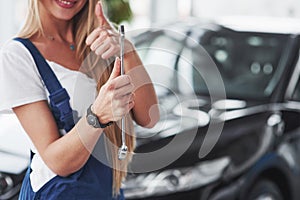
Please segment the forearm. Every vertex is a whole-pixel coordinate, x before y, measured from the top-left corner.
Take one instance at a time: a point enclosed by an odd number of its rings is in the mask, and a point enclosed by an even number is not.
[[[48,104],[45,100],[27,104],[13,108],[13,109],[25,131],[31,139],[46,165],[55,173],[62,176],[66,176],[80,169],[87,161],[95,145],[103,130],[101,129],[96,129],[87,124],[86,117],[82,117],[72,130],[62,137],[59,135],[58,128],[56,124],[52,113],[49,108]],[[39,123],[32,123],[37,122]]]
[[[84,166],[87,161],[97,142],[101,134],[102,129],[96,129],[87,124],[85,117],[83,117],[75,126],[69,133],[62,137],[49,144],[45,150],[41,155],[48,167],[55,173],[61,176],[67,176],[77,171]]]
[[[151,79],[145,69],[142,62],[137,53],[132,45],[128,41],[127,45],[130,50],[125,54],[124,59],[124,63],[125,71],[132,79],[133,83],[135,87],[135,95],[134,102],[135,100],[135,105],[133,109],[133,115],[136,122],[140,125],[146,127],[152,127],[156,124],[159,119],[159,115],[158,102],[156,94]]]

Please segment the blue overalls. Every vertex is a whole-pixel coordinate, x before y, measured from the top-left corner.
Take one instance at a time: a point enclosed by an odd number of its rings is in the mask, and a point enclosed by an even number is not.
[[[111,168],[99,161],[92,155],[91,155],[85,165],[78,171],[66,177],[56,176],[49,181],[36,192],[33,191],[30,181],[30,174],[31,170],[29,165],[29,167],[23,181],[19,197],[19,200],[125,200],[122,189],[120,192],[120,196],[113,198],[112,191],[113,174]],[[48,64],[33,44],[27,39],[15,38],[15,40],[19,41],[25,45],[32,55],[34,59],[43,80],[50,94],[50,104],[57,123],[59,127],[63,127],[66,131],[70,130],[74,124],[73,115],[69,103],[69,97],[64,88],[62,88],[59,82]],[[102,134],[97,145],[99,145],[97,150],[100,150],[101,154],[106,155],[103,134]]]
[[[103,164],[91,155],[84,167],[78,171],[67,177],[63,177],[57,176],[52,179],[48,182],[38,191],[34,193],[31,187],[29,176],[30,176],[30,167],[27,171],[26,175],[24,179],[19,198],[21,200],[110,200],[114,199],[119,200],[124,200],[124,195],[121,189],[120,194],[117,198],[112,198],[112,169],[109,167]],[[102,143],[101,147],[104,147],[104,144]],[[105,151],[105,148],[102,149]]]

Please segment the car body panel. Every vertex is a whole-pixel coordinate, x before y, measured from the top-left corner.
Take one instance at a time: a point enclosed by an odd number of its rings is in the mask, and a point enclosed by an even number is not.
[[[181,156],[168,165],[155,171],[158,174],[187,168],[215,160],[219,158],[230,157],[230,163],[223,171],[219,178],[205,185],[183,191],[174,189],[163,193],[147,193],[135,196],[130,187],[126,190],[126,183],[130,183],[131,173],[129,177],[129,181],[125,182],[125,195],[129,199],[208,199],[212,200],[231,199],[247,199],[250,191],[258,181],[266,179],[277,185],[285,199],[299,199],[300,176],[299,172],[300,160],[297,156],[300,152],[299,145],[300,90],[299,75],[299,25],[289,29],[283,29],[287,24],[270,29],[266,28],[277,22],[274,18],[271,24],[255,28],[255,23],[248,22],[239,26],[239,22],[224,21],[215,23],[203,23],[196,20],[189,23],[177,23],[158,29],[146,31],[137,37],[137,50],[141,49],[141,57],[146,59],[146,66],[153,64],[158,66],[161,61],[163,65],[175,65],[175,70],[180,71],[180,59],[185,59],[188,54],[184,54],[185,48],[193,48],[188,40],[202,44],[214,61],[223,60],[226,52],[220,51],[221,45],[213,51],[205,42],[216,34],[219,44],[224,43],[227,36],[234,38],[249,37],[248,42],[253,49],[252,54],[247,54],[247,49],[241,49],[238,61],[245,62],[255,55],[262,63],[267,61],[267,58],[273,59],[272,70],[273,77],[265,79],[254,79],[240,78],[240,84],[246,84],[240,93],[230,93],[231,87],[226,88],[226,98],[214,99],[214,101],[204,92],[196,92],[196,98],[183,93],[184,98],[180,98],[181,92],[177,85],[170,87],[171,91],[163,93],[159,90],[159,99],[167,99],[173,96],[179,96],[177,104],[171,107],[161,120],[168,120],[175,116],[184,118],[187,116],[173,110],[179,105],[190,110],[196,110],[206,113],[209,117],[209,124],[198,125],[187,130],[173,131],[173,134],[157,134],[153,133],[147,138],[138,139],[137,153],[144,152],[150,152],[162,148],[179,135],[186,139],[193,132],[197,132],[191,144]],[[199,152],[206,138],[209,126],[212,122],[216,124],[224,123],[221,135],[209,153],[203,157],[199,156]],[[225,77],[225,87],[238,76],[242,77],[243,73],[251,73],[253,77],[257,72],[258,64],[250,65],[252,71],[246,72],[239,71],[226,82]],[[264,41],[271,45],[275,45],[268,38],[277,39],[280,45],[280,49],[276,46],[254,50]],[[181,103],[189,99],[201,102],[196,106]],[[266,78],[271,65],[260,65],[260,70],[264,70]],[[161,152],[160,159],[171,157],[172,152]],[[194,62],[192,57],[187,57],[188,64],[198,67]],[[145,53],[147,47],[154,52],[159,48],[159,53]],[[160,80],[151,69],[149,73],[154,76],[155,81]],[[144,163],[137,163],[133,156],[133,165],[148,165]],[[263,54],[273,48],[273,55]],[[264,85],[264,91],[254,90]],[[166,37],[166,45],[162,44],[164,40],[158,37]],[[139,173],[136,173],[133,179],[139,179]],[[145,177],[150,174],[154,172],[145,172]],[[178,30],[184,31],[175,36]],[[166,47],[173,42],[173,47]],[[160,77],[167,80],[171,77]],[[159,83],[168,84],[165,80]],[[176,149],[182,150],[179,144]],[[163,54],[162,48],[167,48]],[[136,191],[144,189],[137,187]],[[154,190],[155,186],[148,186]],[[248,81],[257,81],[255,84]],[[147,185],[152,185],[149,180]],[[219,55],[213,53],[219,51]],[[237,83],[232,89],[236,89]],[[147,135],[145,130],[143,136]],[[295,95],[295,90],[299,92]]]

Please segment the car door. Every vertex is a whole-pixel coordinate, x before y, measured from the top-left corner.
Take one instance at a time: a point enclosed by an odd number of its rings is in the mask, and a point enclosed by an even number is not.
[[[286,161],[289,165],[293,174],[292,180],[290,184],[292,192],[291,193],[295,197],[292,199],[300,199],[300,193],[299,189],[300,185],[300,129],[300,71],[300,61],[298,57],[298,61],[290,79],[290,81],[285,97],[285,102],[282,108],[282,119],[284,122],[284,130],[281,144],[278,148],[279,153]]]

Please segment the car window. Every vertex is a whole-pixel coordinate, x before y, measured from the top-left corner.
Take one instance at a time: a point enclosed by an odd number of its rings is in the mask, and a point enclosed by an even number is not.
[[[228,96],[238,97],[259,98],[265,97],[271,94],[272,90],[269,90],[271,83],[271,89],[274,89],[274,77],[279,68],[278,68],[287,39],[279,35],[247,33],[219,32],[213,32],[202,38],[201,43],[215,62],[222,76],[225,86],[226,91]],[[275,86],[276,84],[278,80],[275,80]]]
[[[156,82],[181,93],[190,93],[192,88],[196,94],[208,94],[208,90],[201,73],[206,68],[217,66],[218,70],[221,74],[225,87],[228,98],[238,98],[242,99],[249,98],[257,100],[267,98],[272,92],[276,86],[283,70],[284,66],[280,66],[282,56],[288,37],[284,35],[274,34],[265,34],[224,31],[206,31],[200,30],[201,34],[190,34],[199,38],[192,38],[198,45],[193,42],[189,42],[189,37],[179,39],[169,34],[165,31],[158,35],[152,38],[151,42],[148,40],[139,43],[138,48],[144,47],[144,49],[140,54],[152,79]],[[212,80],[216,78],[215,74],[210,74],[211,77],[204,77]],[[207,55],[211,56],[208,59]]]
[[[183,46],[182,41],[175,39],[171,37],[167,37],[164,35],[160,35],[154,39],[150,42],[148,41],[142,42],[137,46],[137,50],[142,59],[147,71],[150,75],[157,93],[159,97],[171,91],[168,90],[175,90],[174,78],[174,74],[176,73],[175,69],[175,65],[177,57]]]
[[[190,46],[185,46],[182,51],[178,64],[178,79],[177,77],[178,83],[178,89],[182,94],[194,92],[198,94],[202,93],[207,94],[208,89],[207,88],[206,84],[202,77],[204,74],[202,70],[204,68],[209,68],[214,66],[214,64],[212,60],[211,60],[209,56],[201,46],[195,46],[192,48],[188,47]]]

